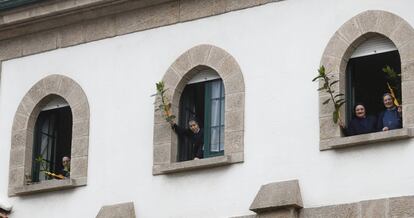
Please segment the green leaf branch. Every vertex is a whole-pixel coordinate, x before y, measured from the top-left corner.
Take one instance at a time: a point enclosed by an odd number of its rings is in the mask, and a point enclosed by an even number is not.
[[[401,74],[396,72],[395,70],[388,65],[387,65],[381,70],[386,74],[387,78],[387,87],[390,93],[394,99],[394,104],[398,106],[399,106],[400,98],[399,100],[395,92],[400,93],[400,86],[396,85],[401,81],[399,77],[401,77]]]
[[[157,93],[152,95],[153,96],[157,96],[160,98],[161,102],[157,107],[156,111],[161,111],[164,118],[167,122],[169,122],[173,121],[176,117],[176,116],[172,114],[171,109],[171,104],[165,94],[167,90],[163,81],[159,81],[161,82],[156,83],[156,89]]]
[[[39,157],[35,158],[35,160],[38,164],[39,162],[40,167],[40,171],[43,172],[47,171],[48,170],[47,167],[47,161],[41,156],[37,156]]]
[[[40,164],[40,172],[44,172],[44,174],[48,176],[49,179],[64,179],[65,177],[63,175],[57,174],[53,172],[48,170],[47,163],[48,161],[41,156],[39,156],[34,160]]]
[[[339,80],[331,80],[331,79],[328,72],[327,74],[325,68],[323,65],[318,69],[318,75],[312,80],[313,82],[317,81],[321,81],[323,85],[316,90],[320,91],[324,91],[329,94],[329,98],[325,100],[325,101],[321,104],[326,105],[330,102],[332,102],[334,107],[334,111],[332,115],[333,121],[336,125],[340,117],[340,109],[343,105],[346,102],[344,98],[344,94],[338,92],[338,93],[333,89],[333,85],[339,82]]]
[[[388,65],[386,65],[382,70],[383,72],[387,74],[388,79],[393,81],[398,80],[396,79],[402,75],[398,73],[392,68]]]

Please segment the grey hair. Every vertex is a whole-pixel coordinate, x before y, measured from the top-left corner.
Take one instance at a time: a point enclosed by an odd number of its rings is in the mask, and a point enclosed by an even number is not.
[[[385,96],[390,96],[394,101],[394,97],[389,93],[384,93],[383,95],[383,99]]]

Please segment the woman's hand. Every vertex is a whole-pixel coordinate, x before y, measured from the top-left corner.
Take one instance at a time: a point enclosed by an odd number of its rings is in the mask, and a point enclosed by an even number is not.
[[[344,123],[341,118],[338,118],[338,124],[341,128],[345,129],[346,128]]]
[[[171,126],[174,126],[175,124],[174,120],[169,120],[171,121],[167,121],[169,122]]]
[[[387,127],[385,127],[381,130],[384,131],[388,131],[390,129]]]

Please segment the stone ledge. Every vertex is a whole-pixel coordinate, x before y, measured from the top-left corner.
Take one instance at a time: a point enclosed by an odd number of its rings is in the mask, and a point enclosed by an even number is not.
[[[282,218],[330,218],[334,217],[339,218],[345,217],[350,218],[388,218],[414,217],[414,207],[412,207],[414,200],[414,196],[403,196],[399,197],[368,200],[358,202],[325,206],[310,208],[303,208],[299,210],[299,214],[280,213],[276,212],[239,216],[231,217],[234,218]]]
[[[245,215],[239,216],[229,217],[232,218],[257,218],[257,215],[255,214],[251,215]]]
[[[320,150],[326,150],[344,148],[348,147],[364,145],[369,144],[380,142],[391,141],[410,138],[414,136],[414,128],[404,128],[402,129],[392,130],[384,132],[378,132],[346,137],[338,137],[320,141]]]
[[[107,205],[102,207],[98,213],[99,214],[95,217],[98,218],[121,218],[119,217],[126,218],[135,218],[136,216],[133,202],[126,202],[128,203],[123,203],[112,205]]]
[[[149,7],[157,7],[157,5],[170,2],[174,2],[174,0],[138,0],[134,1],[116,0],[91,0],[87,1],[71,0],[67,0],[63,1],[54,1],[39,3],[9,11],[7,11],[3,14],[0,13],[0,39],[4,39],[13,38],[19,36],[26,36],[30,34],[42,31],[53,30],[56,28],[61,27],[63,33],[68,25],[95,19],[99,19],[104,16],[110,16],[136,9],[143,9]],[[112,37],[114,35],[106,35],[105,38]]]
[[[262,5],[283,0],[245,0],[241,1],[229,0],[214,1],[174,0],[138,0],[134,1],[116,0],[90,0],[86,1],[72,0],[57,0],[35,4],[9,11],[5,14],[0,13],[0,49],[0,59],[5,60],[57,49],[126,34],[189,21],[222,14],[234,11]],[[43,38],[45,31],[49,33],[50,38]],[[42,39],[42,44],[37,43]]]
[[[394,217],[414,217],[414,196],[402,196],[396,197],[366,200],[341,204],[329,205],[318,207],[306,208],[302,208],[302,204],[294,203],[298,206],[285,206],[272,209],[260,210],[255,214],[240,216],[233,216],[230,218],[303,218],[342,217],[358,217],[362,218],[369,217],[381,218]],[[272,183],[262,186],[258,194],[262,195],[263,198],[258,203],[262,202],[260,208],[264,209],[269,202],[273,205],[292,205],[292,196],[295,197],[295,186],[298,186],[296,179],[291,181]]]
[[[167,174],[179,172],[189,171],[199,169],[216,167],[221,166],[229,165],[233,163],[240,162],[237,157],[235,161],[234,159],[233,161],[232,156],[231,154],[229,155],[221,156],[217,157],[205,158],[206,159],[193,160],[168,164],[159,165],[158,167],[154,166],[153,171],[153,175]]]
[[[26,195],[44,192],[45,192],[68,189],[86,185],[86,180],[81,178],[77,179],[73,179],[57,180],[49,180],[34,184],[26,185],[19,187],[14,188],[14,194],[17,195]]]
[[[49,17],[51,19],[59,17],[63,15],[75,13],[79,11],[92,10],[97,8],[101,8],[107,6],[111,6],[115,4],[121,4],[126,1],[120,0],[94,0],[90,1],[68,0],[64,1],[55,1],[43,2],[34,4],[27,6],[19,7],[15,9],[6,11],[0,13],[0,19],[3,21],[0,26],[1,27],[14,24],[24,23],[28,23]],[[174,0],[155,0],[150,1],[146,0],[140,0],[140,7],[145,7],[170,1]]]
[[[271,183],[261,186],[259,191],[251,205],[249,209],[257,213],[270,212],[285,210],[289,211],[290,209],[295,208],[299,209],[303,207],[302,199],[300,191],[299,184],[298,180],[290,180],[292,181],[277,182]]]

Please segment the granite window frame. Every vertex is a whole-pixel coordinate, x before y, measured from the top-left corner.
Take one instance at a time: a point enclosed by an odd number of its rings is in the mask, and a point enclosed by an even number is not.
[[[369,10],[359,14],[349,20],[339,28],[331,38],[326,47],[322,56],[321,65],[324,65],[328,72],[333,72],[333,77],[339,79],[339,82],[334,85],[334,90],[340,90],[341,93],[345,93],[346,81],[346,69],[348,61],[357,47],[373,35],[381,35],[391,40],[396,46],[400,55],[401,61],[401,80],[403,116],[403,128],[384,132],[379,132],[354,136],[342,137],[339,126],[333,123],[332,119],[333,105],[322,105],[322,103],[327,96],[326,93],[319,92],[319,102],[320,150],[327,150],[374,143],[379,142],[397,140],[412,137],[414,136],[414,52],[414,30],[409,23],[400,17],[390,12],[375,10]],[[344,106],[341,112],[342,116],[346,115]]]
[[[83,186],[87,184],[88,155],[89,139],[89,128],[90,112],[87,97],[80,85],[73,80],[65,76],[59,75],[50,75],[37,82],[25,95],[19,105],[15,114],[12,130],[9,172],[9,179],[8,192],[9,196],[23,195],[56,190],[72,188],[79,186]],[[33,137],[35,124],[41,109],[49,100],[55,96],[59,96],[67,101],[72,111],[73,122],[72,129],[71,170],[71,178],[63,180],[50,180],[37,183],[31,183],[26,179],[31,177],[33,144]]]
[[[196,74],[207,67],[212,69],[218,73],[223,82],[225,91],[225,106],[224,155],[220,156],[202,159],[179,162],[177,160],[177,136],[173,132],[169,124],[163,118],[155,105],[154,110],[153,160],[153,175],[165,174],[232,164],[244,161],[244,102],[245,90],[244,79],[240,67],[235,58],[224,50],[215,46],[203,44],[193,47],[181,55],[169,68],[163,78],[167,90],[166,95],[171,101],[173,114],[178,114],[179,103],[182,92],[188,81]],[[156,99],[156,106],[159,99]]]

